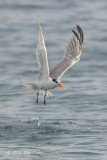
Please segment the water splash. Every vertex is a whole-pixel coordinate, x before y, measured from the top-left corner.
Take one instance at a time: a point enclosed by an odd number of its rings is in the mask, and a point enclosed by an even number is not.
[[[40,123],[39,118],[38,116],[34,116],[33,118],[29,118],[28,121],[28,123],[32,123],[32,122],[36,123],[38,128],[40,127]]]

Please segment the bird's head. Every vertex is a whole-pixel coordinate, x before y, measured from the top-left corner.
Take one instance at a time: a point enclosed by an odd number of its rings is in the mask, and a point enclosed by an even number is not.
[[[62,84],[60,80],[53,79],[51,80],[64,90],[66,90],[66,89]]]

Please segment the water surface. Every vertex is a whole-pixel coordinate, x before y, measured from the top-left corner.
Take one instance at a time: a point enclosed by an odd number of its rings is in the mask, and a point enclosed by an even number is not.
[[[105,0],[100,1],[98,0],[88,1],[82,0],[79,1],[75,0],[71,0],[63,1],[55,0],[52,2],[48,0],[44,1],[24,0],[20,1],[8,0],[1,0],[0,3],[0,78],[0,159],[12,160],[16,159],[25,160],[34,159],[45,160],[77,160],[81,159],[94,160],[99,160],[97,159],[106,160],[107,158],[107,70],[107,1]],[[72,34],[70,30],[75,29],[76,24],[78,24],[82,27],[85,37],[84,47],[80,62],[76,64],[62,77],[63,83],[68,90],[64,91],[59,88],[52,90],[55,98],[48,98],[46,107],[43,104],[43,97],[40,97],[38,106],[36,103],[36,95],[32,92],[25,89],[19,85],[18,78],[20,78],[28,82],[34,82],[38,74],[38,70],[39,70],[35,55],[36,47],[38,40],[38,25],[36,16],[39,14],[47,48],[50,70],[54,67],[63,56],[66,44]]]

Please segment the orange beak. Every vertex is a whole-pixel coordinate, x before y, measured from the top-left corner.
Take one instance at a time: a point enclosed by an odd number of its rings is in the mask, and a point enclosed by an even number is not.
[[[66,90],[66,88],[61,84],[63,83],[58,83],[60,84],[56,84],[64,90]]]

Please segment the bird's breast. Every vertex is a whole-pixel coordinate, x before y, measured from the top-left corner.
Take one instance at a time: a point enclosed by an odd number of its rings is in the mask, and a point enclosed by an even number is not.
[[[40,85],[40,89],[46,90],[53,89],[57,87],[57,83],[56,85],[52,80],[48,79],[50,80],[42,80],[40,83],[39,81]]]

